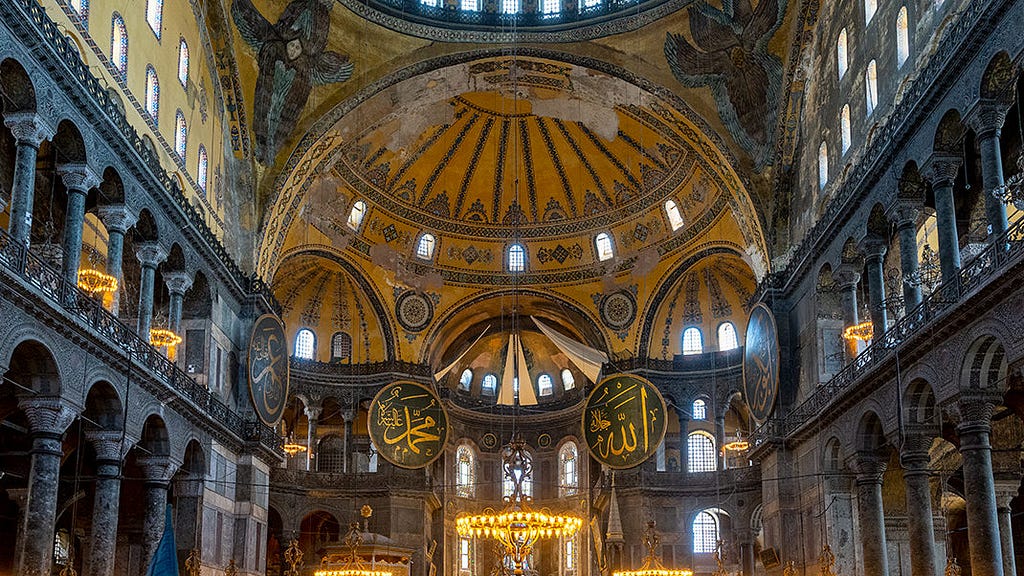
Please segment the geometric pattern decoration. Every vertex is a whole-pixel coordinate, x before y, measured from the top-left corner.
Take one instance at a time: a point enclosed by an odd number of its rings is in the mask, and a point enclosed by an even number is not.
[[[399,324],[406,330],[410,332],[418,332],[426,328],[433,318],[433,304],[427,297],[413,290],[409,290],[397,296],[396,305],[396,314]]]

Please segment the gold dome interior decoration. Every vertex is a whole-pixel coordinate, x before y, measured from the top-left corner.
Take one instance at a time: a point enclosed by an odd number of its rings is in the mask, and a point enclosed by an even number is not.
[[[661,539],[656,530],[656,521],[649,520],[643,534],[643,542],[649,552],[640,568],[633,570],[614,571],[612,576],[693,576],[693,571],[689,569],[679,569],[665,568],[657,557],[657,551],[660,546]]]
[[[582,527],[583,518],[570,514],[560,515],[534,511],[530,507],[531,497],[523,493],[523,482],[532,476],[532,462],[521,437],[515,437],[505,450],[503,467],[506,477],[512,482],[512,493],[504,498],[505,506],[501,512],[459,516],[456,520],[456,528],[459,536],[496,539],[504,546],[506,558],[511,561],[514,575],[524,574],[524,564],[536,543],[541,539],[571,537]]]

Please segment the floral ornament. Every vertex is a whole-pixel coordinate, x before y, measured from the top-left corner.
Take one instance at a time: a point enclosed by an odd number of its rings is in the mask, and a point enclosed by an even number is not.
[[[750,0],[723,0],[721,10],[702,1],[688,8],[690,35],[667,33],[664,51],[670,68],[678,81],[689,88],[709,86],[718,106],[721,119],[739,145],[752,155],[757,165],[763,168],[769,161],[772,149],[770,141],[777,119],[777,106],[782,83],[782,64],[778,57],[768,52],[769,41],[782,22],[785,11],[785,0],[761,0],[754,9]]]

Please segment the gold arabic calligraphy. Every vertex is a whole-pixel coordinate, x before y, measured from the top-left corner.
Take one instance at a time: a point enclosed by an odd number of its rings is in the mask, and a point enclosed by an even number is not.
[[[661,439],[665,426],[663,415],[664,409],[660,397],[652,398],[648,383],[635,378],[614,378],[604,381],[590,397],[585,414],[585,428],[588,444],[599,460],[611,465],[624,466],[633,466],[647,459]]]
[[[392,462],[400,464],[424,465],[430,461],[438,454],[446,438],[446,417],[436,397],[428,391],[416,385],[396,383],[381,393],[376,403],[374,414],[374,435],[382,454]]]

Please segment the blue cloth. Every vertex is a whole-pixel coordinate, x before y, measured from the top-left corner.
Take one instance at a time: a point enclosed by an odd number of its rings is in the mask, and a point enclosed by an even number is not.
[[[172,513],[172,507],[169,503],[166,508],[166,517],[164,531],[158,546],[154,554],[147,571],[146,576],[179,576],[177,554],[174,536]]]

